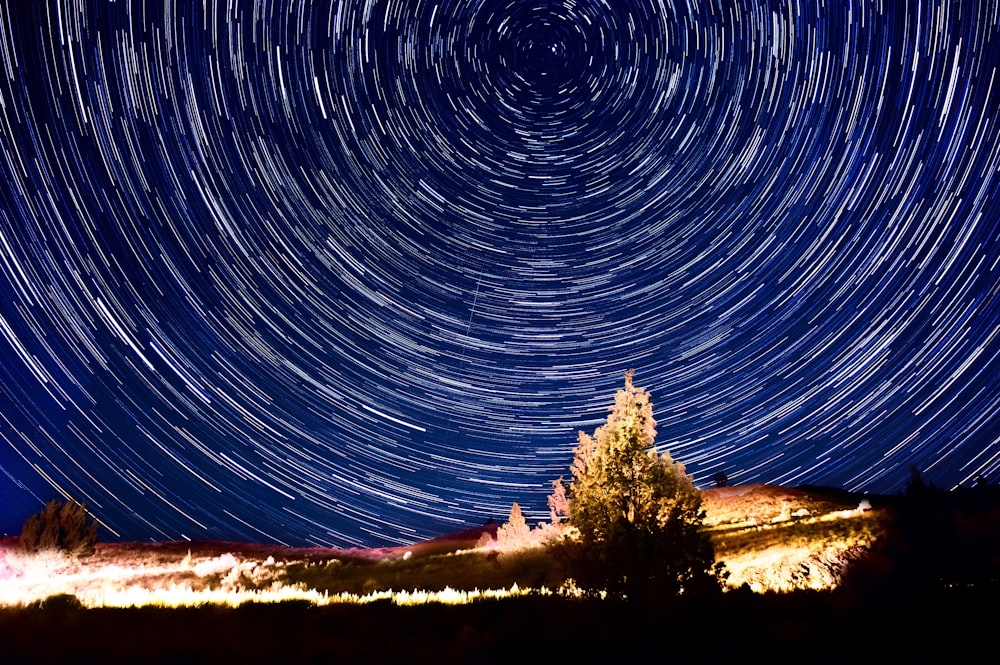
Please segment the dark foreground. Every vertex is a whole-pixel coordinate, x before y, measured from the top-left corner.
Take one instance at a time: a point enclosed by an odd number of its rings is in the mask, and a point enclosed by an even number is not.
[[[978,663],[996,659],[997,584],[984,587],[942,590],[914,596],[860,598],[847,593],[829,592],[760,595],[740,591],[660,609],[610,602],[544,597],[525,597],[454,606],[431,605],[400,607],[385,603],[321,607],[297,603],[177,609],[82,609],[69,598],[53,598],[41,606],[0,611],[0,662],[11,663],[424,663],[629,662],[707,663],[762,658],[772,663],[955,662],[974,657]]]

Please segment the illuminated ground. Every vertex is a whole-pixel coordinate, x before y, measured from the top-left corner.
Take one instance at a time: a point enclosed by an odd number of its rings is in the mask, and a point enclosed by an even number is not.
[[[81,560],[52,553],[25,555],[11,538],[0,551],[0,605],[13,606],[35,603],[60,594],[74,595],[86,607],[181,606],[298,600],[320,605],[348,602],[362,603],[391,598],[397,605],[425,602],[462,603],[485,597],[499,597],[533,592],[553,593],[562,581],[551,571],[544,553],[536,550],[515,553],[475,550],[479,530],[473,529],[457,537],[417,544],[411,547],[362,550],[302,549],[235,543],[100,544],[96,555]],[[881,522],[877,511],[843,501],[779,487],[754,485],[705,491],[706,525],[711,531],[718,555],[730,572],[728,583],[732,588],[748,585],[754,592],[835,588],[845,565],[865,551],[878,535]]]

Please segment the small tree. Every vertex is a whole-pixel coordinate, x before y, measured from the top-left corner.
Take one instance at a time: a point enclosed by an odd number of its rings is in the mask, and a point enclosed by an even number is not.
[[[553,481],[553,492],[549,496],[547,501],[550,512],[550,524],[557,528],[561,523],[569,514],[569,504],[565,484],[561,475],[557,480]]]
[[[625,389],[619,390],[607,421],[590,436],[581,431],[571,468],[572,479],[568,492],[569,524],[579,532],[575,539],[562,544],[571,573],[581,588],[606,591],[615,596],[659,598],[719,587],[723,569],[715,564],[712,543],[702,527],[701,495],[681,464],[673,460],[668,453],[658,454],[654,446],[655,426],[650,398],[644,389],[633,387],[631,370],[625,376]]]
[[[519,549],[528,546],[531,540],[530,530],[517,503],[515,501],[512,505],[509,517],[507,522],[499,527],[497,533],[497,544],[500,549]]]
[[[38,513],[30,516],[23,524],[19,542],[23,549],[30,552],[42,550],[60,550],[79,556],[93,555],[97,539],[97,522],[92,520],[88,524],[88,517],[85,504],[69,501],[63,503],[53,499]]]

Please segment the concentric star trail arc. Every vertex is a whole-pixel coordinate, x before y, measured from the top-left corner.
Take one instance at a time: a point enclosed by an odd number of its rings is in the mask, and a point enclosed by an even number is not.
[[[505,515],[516,500],[531,520],[545,519],[550,480],[567,473],[577,431],[601,423],[627,368],[653,396],[659,446],[672,452],[703,487],[721,470],[735,483],[826,484],[859,491],[896,492],[916,467],[941,488],[1000,478],[1000,16],[989,2],[561,0],[171,1],[13,0],[0,4],[0,483],[7,533],[54,495],[84,500],[112,539],[215,538],[342,546],[408,542]]]

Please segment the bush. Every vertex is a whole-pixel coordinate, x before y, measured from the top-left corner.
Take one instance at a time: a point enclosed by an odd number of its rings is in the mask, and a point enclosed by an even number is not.
[[[49,611],[64,612],[68,612],[86,608],[76,595],[65,593],[57,593],[49,596],[35,604],[35,607]]]
[[[42,550],[57,550],[78,556],[86,556],[94,553],[97,539],[97,523],[93,520],[88,521],[88,517],[85,504],[72,501],[62,503],[54,499],[46,504],[42,511],[29,517],[23,524],[20,539],[20,545],[25,551],[34,552]]]

